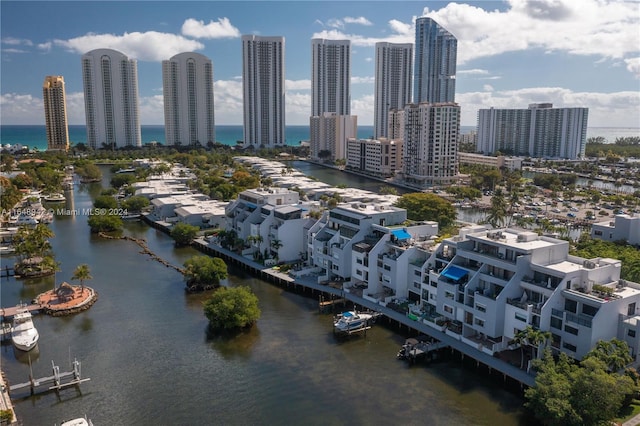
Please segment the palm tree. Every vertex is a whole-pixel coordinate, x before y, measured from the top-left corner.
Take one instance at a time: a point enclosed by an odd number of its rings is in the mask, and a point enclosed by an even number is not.
[[[77,280],[79,280],[81,284],[81,292],[85,291],[84,290],[84,280],[88,280],[93,278],[90,274],[90,269],[88,265],[86,264],[81,264],[76,267],[73,274],[72,279]]]
[[[531,327],[530,326],[522,330],[520,330],[514,335],[513,342],[514,343],[520,346],[521,352],[521,361],[520,368],[522,369],[524,365],[524,345],[525,347],[527,341],[528,331],[529,330],[527,329]]]
[[[503,226],[505,221],[505,218],[507,214],[507,203],[501,188],[497,188],[494,193],[491,199],[491,206],[487,217],[487,221],[495,228]]]
[[[277,261],[278,258],[278,251],[283,245],[280,239],[273,239],[271,242],[271,246],[272,248],[275,252],[275,257]]]

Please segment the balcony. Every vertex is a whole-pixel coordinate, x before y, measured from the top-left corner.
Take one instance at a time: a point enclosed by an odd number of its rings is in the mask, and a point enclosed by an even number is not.
[[[515,299],[507,298],[506,302],[511,305],[517,307],[526,311],[528,311],[529,306],[532,306],[532,304],[527,302],[521,302],[520,299]]]

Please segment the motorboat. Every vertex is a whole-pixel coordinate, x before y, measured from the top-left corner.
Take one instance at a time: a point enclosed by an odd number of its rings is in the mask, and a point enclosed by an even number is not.
[[[65,421],[61,423],[61,426],[93,426],[93,423],[85,416],[86,417],[81,417]]]
[[[45,196],[44,197],[44,201],[47,202],[62,202],[66,201],[66,197],[62,194],[58,193],[53,193]]]
[[[15,347],[23,351],[29,351],[35,347],[39,338],[39,334],[33,323],[31,313],[25,309],[20,309],[14,316],[11,331],[11,338]]]
[[[340,332],[349,333],[347,332],[358,330],[366,326],[371,322],[374,317],[373,314],[354,311],[347,311],[338,315],[334,320],[334,331]]]
[[[38,220],[34,217],[25,213],[21,213],[18,217],[15,222],[15,225],[20,226],[34,226],[38,224]]]

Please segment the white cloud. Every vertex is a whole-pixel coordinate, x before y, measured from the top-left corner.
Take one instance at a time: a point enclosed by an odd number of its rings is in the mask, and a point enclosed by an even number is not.
[[[365,46],[370,47],[375,45],[375,43],[383,41],[397,43],[413,43],[415,38],[414,31],[414,25],[411,23],[407,24],[396,20],[389,20],[388,25],[391,30],[391,34],[385,37],[368,37],[355,34],[348,34],[336,29],[326,30],[314,33],[312,38],[334,39],[335,40],[349,39],[354,46]]]
[[[311,88],[311,80],[286,80],[285,83],[285,87],[287,91],[290,90],[310,90]]]
[[[369,57],[365,58],[365,61],[368,62],[372,62],[373,60],[373,58],[372,57]]]
[[[12,37],[6,37],[1,39],[1,43],[4,44],[16,46],[31,46],[34,44],[31,40]]]
[[[372,125],[374,121],[374,95],[364,95],[359,98],[352,99],[351,106],[351,114],[357,116],[359,125]]]
[[[356,24],[365,26],[369,26],[373,25],[367,18],[363,17],[347,17],[341,18],[336,18],[330,19],[325,23],[318,20],[314,21],[326,26],[336,28],[343,28],[349,24]]]
[[[225,38],[236,38],[240,37],[240,31],[230,23],[229,18],[223,17],[225,18],[219,18],[217,22],[212,20],[206,25],[201,19],[200,21],[190,18],[184,21],[181,31],[183,35],[198,38],[212,39]]]
[[[640,78],[640,57],[637,57],[633,58],[625,59],[626,66],[627,70],[634,74],[636,78]]]
[[[489,71],[488,70],[480,69],[470,69],[468,70],[458,70],[457,69],[456,74],[461,74],[480,75],[485,75],[489,74]]]
[[[366,18],[361,16],[356,18],[352,17],[347,17],[343,18],[344,23],[347,24],[357,24],[367,26],[369,26],[374,25]]]
[[[351,79],[351,83],[354,84],[372,84],[375,82],[375,78],[372,76],[359,77],[357,76],[352,76]]]
[[[487,84],[483,85],[483,87],[484,92],[485,91],[489,91],[490,92],[494,90],[493,86]]]
[[[53,44],[49,41],[50,42],[41,43],[37,45],[37,47],[38,49],[43,51],[48,52],[51,50]]]
[[[2,53],[29,53],[29,52],[23,49],[9,48],[4,48],[6,49],[2,49]]]
[[[110,48],[121,52],[133,59],[145,61],[159,61],[167,59],[179,53],[203,49],[204,45],[198,41],[189,39],[179,35],[153,31],[125,33],[121,35],[107,34],[95,34],[91,33],[67,40],[54,40],[54,44],[80,54],[99,48]]]
[[[505,11],[487,10],[466,4],[450,3],[442,9],[431,11],[427,10],[425,15],[432,18],[458,38],[458,63],[464,63],[475,58],[492,56],[511,51],[520,51],[533,48],[540,48],[549,51],[560,51],[578,55],[597,55],[609,58],[622,58],[630,53],[638,52],[639,38],[637,29],[640,23],[637,3],[606,0],[583,0],[579,2],[571,0],[509,0],[510,8]]]

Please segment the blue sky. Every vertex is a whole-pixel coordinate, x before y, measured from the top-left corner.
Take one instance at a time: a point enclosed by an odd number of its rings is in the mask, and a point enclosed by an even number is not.
[[[358,115],[358,124],[373,125],[374,45],[376,41],[413,42],[415,17],[429,15],[458,38],[458,51],[456,100],[462,107],[462,125],[475,125],[478,108],[526,108],[530,102],[551,102],[557,107],[589,107],[589,127],[640,127],[640,3],[634,1],[582,0],[523,0],[464,2],[409,1],[205,1],[188,2],[166,1],[69,1],[0,1],[0,123],[5,124],[44,124],[42,85],[45,75],[62,75],[66,81],[69,124],[85,124],[80,61],[81,54],[96,48],[113,48],[138,61],[141,124],[163,124],[161,61],[181,52],[196,51],[213,60],[216,124],[242,124],[241,34],[285,36],[286,88],[286,120],[288,125],[307,124],[310,111],[311,39],[315,37],[352,40],[352,114]]]

